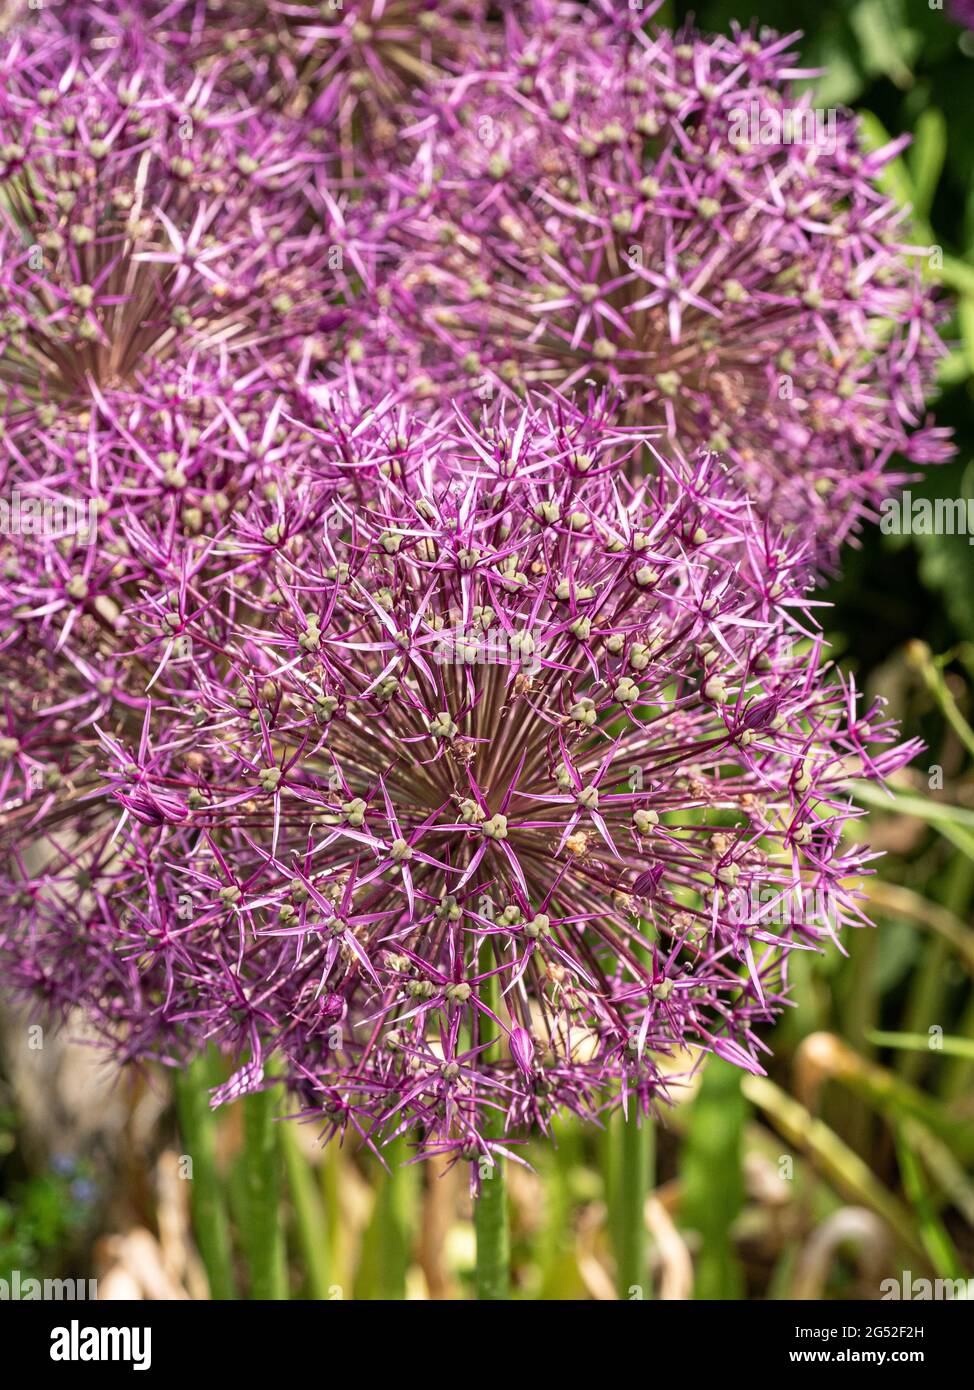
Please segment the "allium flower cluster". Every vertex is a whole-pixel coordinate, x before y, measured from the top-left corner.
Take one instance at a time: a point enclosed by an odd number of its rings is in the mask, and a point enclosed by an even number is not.
[[[264,106],[329,127],[343,153],[392,152],[401,113],[414,91],[436,84],[444,75],[461,70],[465,60],[485,47],[498,24],[488,24],[487,0],[134,0],[99,0],[80,6],[69,0],[53,0],[58,25],[85,39],[142,54],[147,53],[215,79],[222,89],[235,89]]]
[[[764,509],[780,519],[815,526],[828,552],[843,540],[867,504],[896,479],[883,474],[897,453],[918,464],[939,461],[950,453],[945,431],[932,427],[923,407],[942,348],[936,328],[941,316],[924,275],[927,248],[912,246],[904,213],[878,187],[878,175],[907,137],[867,154],[850,114],[817,111],[791,88],[798,69],[792,36],[616,33],[613,43],[594,44],[579,24],[548,45],[532,29],[510,30],[500,64],[494,54],[441,89],[413,130],[418,150],[407,184],[422,195],[413,215],[399,220],[402,259],[383,294],[387,312],[377,337],[393,344],[403,389],[475,400],[550,385],[564,392],[593,380],[617,396],[620,421],[665,427],[685,447],[705,446],[726,453]]]
[[[197,356],[232,358],[237,374],[256,367],[300,378],[340,355],[343,330],[359,315],[358,301],[379,253],[375,218],[363,197],[329,187],[324,178],[325,157],[299,124],[218,99],[203,78],[171,86],[152,63],[133,68],[93,54],[81,44],[24,34],[7,43],[0,64],[0,371],[7,414],[35,416],[48,426],[62,412],[86,408],[94,391],[128,387],[167,361],[191,365]]]
[[[87,1012],[117,1056],[180,1063],[213,1041],[237,1068],[216,1102],[262,1086],[270,1058],[331,1135],[355,1131],[376,1147],[405,1132],[420,1151],[473,1161],[567,1109],[588,1117],[615,1103],[648,1111],[707,1053],[760,1071],[760,1030],[788,1001],[791,951],[818,951],[861,916],[854,884],[871,855],[844,842],[850,776],[882,779],[917,751],[832,668],[814,618],[813,578],[897,466],[940,460],[950,446],[924,416],[939,318],[902,220],[876,181],[900,144],[866,155],[847,116],[823,132],[790,83],[799,76],[790,38],[646,34],[652,6],[465,0],[111,0],[78,7],[52,2],[0,42],[0,968],[6,985],[46,1007]]]
[[[878,708],[865,712],[826,660],[811,615],[808,554],[759,518],[735,477],[707,450],[689,459],[563,406],[471,420],[412,419],[386,407],[359,416],[334,406],[299,434],[273,406],[258,450],[243,453],[236,505],[206,508],[187,526],[176,501],[139,516],[138,488],[121,476],[80,577],[55,542],[25,546],[7,579],[2,799],[22,798],[5,823],[22,834],[7,871],[0,953],[6,978],[37,996],[88,1009],[123,1054],[179,1058],[210,1039],[246,1061],[218,1101],[259,1086],[271,1052],[331,1133],[358,1132],[375,1145],[405,1131],[423,1152],[473,1160],[530,1126],[545,1127],[559,1107],[590,1116],[611,1102],[650,1108],[665,1094],[667,1072],[685,1072],[707,1051],[759,1070],[758,1030],[786,1001],[790,951],[815,950],[861,916],[849,882],[870,856],[839,844],[852,810],[843,787],[850,775],[883,776],[909,757]],[[211,462],[197,486],[218,487],[228,435],[217,430],[200,438]],[[636,449],[644,479],[628,481]]]
[[[281,543],[280,522],[286,509],[291,536],[320,530],[331,498],[330,468],[319,460],[313,497],[306,481],[314,436],[298,416],[310,409],[306,397],[281,395],[275,383],[252,376],[239,381],[165,365],[136,389],[96,395],[85,419],[22,439],[13,429],[3,441],[6,458],[0,591],[0,663],[5,697],[0,745],[5,947],[25,952],[11,964],[4,983],[33,990],[40,999],[81,1005],[132,1033],[125,1046],[133,1055],[158,1044],[166,1029],[153,1008],[143,1019],[139,969],[129,962],[117,921],[128,910],[114,892],[132,893],[152,934],[171,910],[151,922],[149,865],[137,857],[153,847],[137,844],[121,855],[103,791],[100,734],[137,745],[152,701],[164,695],[187,709],[183,693],[203,640],[215,658],[223,623],[203,634],[214,604],[229,615],[250,614],[251,566],[260,570]],[[45,936],[33,915],[57,900],[63,901],[64,921]],[[361,499],[355,475],[343,479],[351,503]],[[192,742],[182,750],[191,768],[202,765]],[[384,411],[380,403],[370,415],[376,441]],[[102,991],[105,971],[114,982],[110,997]],[[92,933],[100,932],[102,959],[94,949]]]

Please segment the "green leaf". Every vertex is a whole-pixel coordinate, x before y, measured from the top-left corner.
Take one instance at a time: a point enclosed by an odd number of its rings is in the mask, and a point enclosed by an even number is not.
[[[911,175],[903,156],[897,156],[885,164],[878,172],[876,181],[881,190],[894,199],[902,206],[913,205],[915,193]],[[871,154],[891,142],[892,137],[878,117],[870,110],[863,110],[859,112],[860,122],[860,133],[864,149]]]
[[[688,1133],[681,1158],[682,1184],[681,1223],[702,1236],[700,1251],[695,1260],[695,1298],[736,1300],[743,1297],[744,1276],[732,1242],[731,1229],[744,1204],[744,1183],[742,1171],[743,1130],[746,1106],[741,1093],[741,1070],[715,1058],[706,1065],[699,1091],[690,1109]]]
[[[908,87],[914,78],[909,64],[917,51],[919,40],[917,35],[905,27],[901,8],[896,0],[860,0],[849,19],[861,46],[864,69],[869,73],[885,76],[902,88]]]
[[[899,1128],[896,1135],[897,1154],[903,1185],[917,1219],[922,1240],[937,1275],[952,1279],[961,1277],[964,1272],[956,1250],[945,1227],[938,1215],[919,1160],[903,1128]]]
[[[946,122],[941,111],[935,108],[928,108],[919,117],[915,129],[914,142],[908,153],[908,160],[913,178],[915,215],[920,219],[928,219],[936,190],[944,166],[947,144]]]
[[[915,1034],[873,1031],[868,1034],[869,1041],[878,1047],[885,1047],[915,1051],[936,1051],[948,1056],[956,1056],[974,1060],[974,1040],[957,1037],[944,1037],[939,1039],[937,1048],[931,1047],[931,1038],[925,1034]]]
[[[861,804],[892,813],[912,816],[933,826],[946,838],[970,858],[974,859],[974,813],[966,809],[905,793],[887,793],[869,783],[854,781],[847,784],[851,795]]]

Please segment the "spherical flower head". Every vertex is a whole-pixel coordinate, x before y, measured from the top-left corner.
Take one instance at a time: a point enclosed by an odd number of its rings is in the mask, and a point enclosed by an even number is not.
[[[465,54],[484,48],[489,32],[486,0],[325,0],[208,0],[204,6],[193,0],[103,0],[96,8],[72,6],[58,9],[58,23],[89,37],[98,32],[120,47],[132,41],[126,35],[134,29],[142,48],[167,53],[170,63],[187,65],[256,101],[296,117],[311,113],[317,122],[329,125],[346,154],[355,146],[392,150],[400,111],[413,91],[435,84],[447,73],[461,69]]]
[[[38,39],[45,62],[19,64],[25,41],[18,38],[5,53],[8,78],[0,108],[0,250],[0,351],[8,412],[88,405],[92,392],[127,385],[150,364],[207,353],[267,365],[280,358],[280,372],[334,355],[335,336],[355,312],[351,304],[371,262],[359,234],[370,216],[362,202],[346,218],[345,197],[315,183],[323,162],[299,137],[296,126],[216,101],[200,80],[178,88],[163,86],[158,70],[90,60],[83,46],[54,47]],[[38,82],[46,66],[53,69],[50,85]]]
[[[472,1159],[489,1147],[487,1119],[500,1113],[510,1135],[547,1124],[560,1106],[590,1115],[622,1098],[648,1108],[665,1094],[665,1075],[712,1051],[759,1070],[759,1025],[774,1018],[785,1000],[790,949],[818,949],[859,913],[845,882],[866,856],[839,850],[849,775],[883,775],[915,750],[871,752],[892,737],[879,712],[857,713],[854,696],[827,668],[807,610],[808,556],[770,531],[715,456],[669,457],[647,440],[563,411],[493,415],[487,424],[331,415],[290,487],[241,511],[226,535],[189,547],[177,570],[165,554],[129,601],[123,649],[139,655],[114,720],[62,755],[56,771],[72,785],[71,758],[89,795],[44,806],[47,816],[84,815],[84,849],[59,847],[45,876],[12,867],[8,892],[32,897],[28,917],[9,915],[5,946],[22,981],[59,950],[70,952],[73,998],[84,997],[84,952],[97,952],[95,1013],[123,1050],[174,1054],[202,1033],[249,1058],[231,1092],[261,1084],[261,1060],[277,1051],[292,1082],[338,1133],[350,1125],[377,1143],[404,1131],[425,1151]],[[24,696],[7,757],[12,787],[43,753],[70,699],[46,707]],[[43,672],[77,644],[37,593],[18,619]],[[653,479],[630,485],[625,464],[636,446],[652,453]],[[65,914],[66,884],[81,860],[91,896]],[[109,989],[105,941],[126,965]],[[800,904],[782,918],[767,902]]]
[[[790,86],[798,71],[790,40],[736,31],[731,38],[669,33],[604,49],[565,42],[549,55],[510,47],[506,71],[468,71],[438,107],[438,124],[424,129],[413,182],[430,194],[400,226],[405,261],[389,295],[389,326],[413,353],[412,374],[448,393],[474,398],[552,384],[564,391],[592,379],[617,393],[624,422],[664,425],[679,441],[721,451],[742,472],[763,509],[781,520],[816,526],[827,548],[838,544],[886,482],[879,477],[894,453],[924,464],[947,456],[945,433],[930,426],[923,406],[942,347],[922,248],[912,246],[903,213],[878,188],[879,175],[904,142],[867,154],[851,115],[817,111]]]
[[[216,604],[246,626],[254,617],[251,590],[273,609],[278,597],[255,582],[275,553],[293,554],[303,533],[324,530],[339,484],[350,505],[359,505],[365,474],[341,475],[318,447],[310,427],[324,420],[308,395],[253,372],[238,380],[211,363],[162,364],[131,386],[94,394],[90,408],[50,425],[18,419],[0,437],[0,675],[6,692],[0,743],[0,822],[4,859],[0,881],[0,946],[9,987],[52,1009],[85,1008],[113,1038],[122,1056],[189,1056],[209,1021],[165,987],[173,929],[185,914],[185,884],[171,882],[171,897],[155,886],[152,858],[163,849],[156,827],[182,823],[200,807],[199,775],[208,759],[196,744],[202,709],[189,698],[198,661],[222,685],[231,655],[216,656],[224,622],[209,630],[205,615]],[[104,800],[104,748],[146,751],[147,717],[155,702],[184,710],[192,734],[179,753],[167,749],[165,763],[190,778],[181,792],[135,788],[119,827],[117,804]],[[349,440],[343,455],[369,458],[350,441],[361,420],[332,398],[328,425]],[[126,952],[144,932],[152,939],[149,956],[132,966]],[[369,412],[374,448],[383,449],[378,425],[388,412],[379,404]]]
[[[89,409],[69,421],[16,423],[0,435],[0,473],[3,501],[3,581],[0,587],[4,660],[9,663],[11,697],[29,727],[29,710],[18,703],[25,684],[16,667],[25,652],[25,670],[38,662],[51,686],[40,699],[76,716],[79,728],[140,726],[150,690],[165,677],[180,685],[191,653],[174,601],[196,583],[204,610],[210,585],[245,591],[249,579],[237,553],[237,533],[258,539],[261,553],[287,543],[277,522],[284,507],[292,506],[291,531],[319,526],[319,515],[305,500],[308,485],[302,481],[316,448],[311,426],[318,417],[307,396],[297,391],[284,396],[275,380],[252,373],[237,380],[212,366],[162,365],[129,388],[95,394]],[[330,489],[319,467],[315,506],[325,509]],[[62,651],[70,654],[58,678]]]
[[[126,61],[138,62],[149,58],[157,62],[167,62],[167,36],[164,25],[160,23],[166,7],[155,0],[86,0],[82,5],[69,0],[5,0],[0,30],[18,33],[31,41],[41,34],[50,40],[67,44],[81,42],[103,56],[110,52]]]
[[[0,471],[8,513],[11,561],[56,595],[62,558],[96,573],[107,558],[99,546],[118,547],[118,555],[133,550],[124,538],[136,528],[156,528],[161,535],[174,524],[180,540],[204,536],[212,540],[252,501],[251,492],[274,492],[284,453],[300,465],[313,439],[306,427],[316,417],[312,401],[296,384],[285,394],[274,375],[253,371],[238,379],[216,360],[199,361],[155,363],[146,377],[137,372],[132,383],[103,391],[94,385],[88,405],[69,415],[46,404],[33,416],[16,416],[0,429]],[[111,591],[111,601],[128,607],[140,584],[154,579],[153,558],[136,549],[122,591]]]

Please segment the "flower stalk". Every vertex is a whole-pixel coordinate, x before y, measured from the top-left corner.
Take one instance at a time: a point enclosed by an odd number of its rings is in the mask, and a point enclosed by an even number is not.
[[[314,1171],[305,1154],[295,1124],[288,1123],[278,1126],[281,1148],[286,1172],[287,1186],[293,1209],[295,1227],[310,1296],[317,1300],[327,1300],[331,1297],[332,1273],[329,1235],[322,1198],[315,1181]]]
[[[615,1139],[616,1169],[614,1176],[615,1217],[614,1226],[616,1245],[617,1288],[620,1299],[644,1299],[650,1296],[647,1232],[645,1217],[646,1200],[654,1183],[655,1157],[655,1134],[651,1120],[637,1112],[631,1103],[629,1113],[618,1115]]]
[[[244,1160],[246,1203],[246,1223],[244,1238],[250,1276],[250,1295],[253,1300],[279,1301],[287,1298],[283,1229],[280,1208],[282,1175],[277,1116],[279,1104],[278,1089],[274,1087],[246,1095],[244,1099]]]
[[[192,1163],[191,1206],[193,1227],[197,1245],[207,1276],[211,1298],[216,1301],[235,1298],[231,1245],[223,1182],[216,1163],[216,1117],[208,1103],[208,1088],[211,1077],[210,1058],[204,1054],[194,1059],[185,1070],[175,1072],[175,1093],[181,1135]]]
[[[509,1297],[510,1240],[508,1206],[504,1160],[495,1152],[491,1166],[481,1160],[478,1192],[475,1200],[476,1264],[476,1296],[479,1301],[506,1301]],[[486,986],[486,1003],[494,1013],[498,1009],[500,992],[497,976],[492,976]],[[480,1031],[482,1043],[498,1036],[498,1025],[485,1016],[481,1017]],[[490,1112],[484,1124],[485,1135],[492,1137],[502,1132],[502,1117]],[[489,956],[485,948],[481,957]],[[497,1051],[496,1043],[489,1051]]]

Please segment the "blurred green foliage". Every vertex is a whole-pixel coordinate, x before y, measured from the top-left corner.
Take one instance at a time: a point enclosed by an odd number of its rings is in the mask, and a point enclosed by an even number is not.
[[[91,1165],[61,1156],[39,1171],[17,1173],[19,1117],[15,1110],[5,1107],[0,1110],[0,1217],[0,1278],[9,1281],[13,1270],[20,1270],[22,1277],[55,1277],[64,1270],[66,1260],[77,1246],[91,1220],[92,1203],[96,1193]]]

